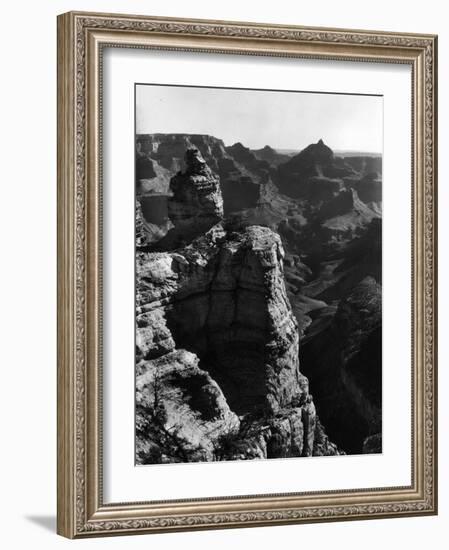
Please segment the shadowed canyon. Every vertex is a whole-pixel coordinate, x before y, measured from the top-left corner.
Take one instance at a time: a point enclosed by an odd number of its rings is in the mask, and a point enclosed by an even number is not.
[[[214,136],[183,134],[145,134],[136,137],[136,464],[143,464],[319,456],[382,452],[382,159],[380,155],[335,153],[321,140],[293,154],[278,151],[268,145],[254,151],[239,143],[228,146]]]

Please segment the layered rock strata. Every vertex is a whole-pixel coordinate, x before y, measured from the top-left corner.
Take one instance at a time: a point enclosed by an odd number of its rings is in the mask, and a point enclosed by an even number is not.
[[[137,439],[136,458],[139,463],[210,461],[215,459],[216,449],[224,432],[229,435],[238,433],[240,423],[238,417],[230,409],[222,392],[217,384],[208,373],[199,368],[197,356],[185,350],[174,350],[152,361],[151,368],[142,368],[136,382],[136,399],[137,405],[136,416]]]
[[[192,147],[185,152],[185,171],[179,171],[170,181],[170,190],[172,194],[168,201],[168,215],[177,232],[187,237],[198,235],[207,230],[223,218],[223,202],[219,179],[207,165],[198,149]]]
[[[336,158],[332,150],[320,139],[317,143],[310,145],[286,162],[279,166],[279,187],[282,192],[294,198],[304,198],[314,202],[329,200],[344,187],[343,177],[349,177],[356,174],[353,167],[340,158]]]

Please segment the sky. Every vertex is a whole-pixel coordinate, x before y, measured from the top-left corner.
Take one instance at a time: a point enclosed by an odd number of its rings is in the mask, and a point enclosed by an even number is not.
[[[383,97],[375,96],[256,90],[247,90],[138,84],[136,88],[136,133],[184,133],[207,134],[223,140],[226,146],[239,142],[253,150],[269,145],[273,148],[299,150],[321,139],[334,150],[381,153],[383,148]]]

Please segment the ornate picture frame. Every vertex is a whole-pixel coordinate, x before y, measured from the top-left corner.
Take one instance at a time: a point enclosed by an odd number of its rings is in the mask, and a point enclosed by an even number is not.
[[[437,36],[429,35],[314,28],[250,23],[179,19],[124,15],[71,12],[58,16],[58,512],[57,529],[59,534],[71,538],[112,535],[272,525],[327,521],[430,515],[437,513],[437,208]],[[104,48],[118,48],[211,54],[236,54],[249,58],[257,56],[408,65],[411,69],[412,176],[411,241],[412,310],[403,314],[411,316],[411,462],[411,484],[403,486],[282,493],[264,493],[245,496],[219,495],[207,498],[154,500],[150,491],[146,502],[104,502],[103,393],[103,270],[102,255],[103,229],[102,86]]]

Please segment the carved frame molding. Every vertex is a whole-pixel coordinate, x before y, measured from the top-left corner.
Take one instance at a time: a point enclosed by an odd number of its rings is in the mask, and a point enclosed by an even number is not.
[[[270,25],[71,12],[58,17],[58,533],[71,538],[99,535],[250,526],[433,514],[437,513],[436,353],[437,290],[436,285],[436,172],[437,36]],[[382,488],[295,494],[268,495],[105,505],[102,501],[101,384],[101,299],[102,283],[101,250],[101,53],[104,46],[167,49],[174,50],[317,58],[366,62],[406,63],[412,66],[413,182],[412,272],[413,282],[412,340],[413,372],[412,405],[413,446],[411,459],[413,478],[411,487]]]

